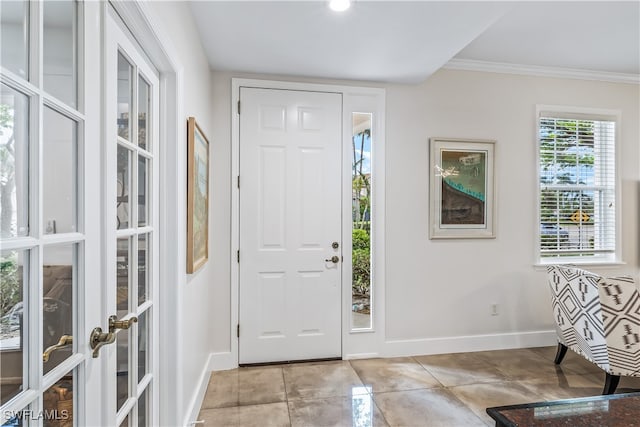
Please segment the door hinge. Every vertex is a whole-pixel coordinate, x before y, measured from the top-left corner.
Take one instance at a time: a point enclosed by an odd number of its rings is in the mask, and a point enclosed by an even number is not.
[[[237,187],[239,190],[240,186],[240,176],[237,176]]]
[[[237,114],[240,115],[240,100],[238,100],[237,105]]]
[[[237,336],[239,339],[240,335],[240,326],[241,325],[237,324]]]
[[[239,264],[240,260],[240,252],[241,251],[237,250],[237,261]]]

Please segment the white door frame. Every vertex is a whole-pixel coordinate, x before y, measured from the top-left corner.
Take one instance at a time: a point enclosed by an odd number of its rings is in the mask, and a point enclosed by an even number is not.
[[[231,278],[231,314],[230,349],[229,358],[219,360],[214,369],[231,369],[238,366],[238,348],[237,327],[239,319],[239,265],[237,261],[237,251],[240,250],[239,243],[240,219],[239,221],[240,195],[236,180],[240,172],[240,127],[238,105],[241,87],[341,93],[343,97],[342,144],[343,161],[342,170],[342,224],[342,240],[344,260],[342,270],[342,359],[374,357],[381,353],[385,334],[384,294],[385,290],[385,159],[385,89],[379,88],[275,81],[233,78],[232,83],[231,110],[232,121],[231,182],[231,243],[230,252]],[[345,225],[351,223],[351,160],[352,112],[373,112],[373,130],[376,146],[373,163],[373,208],[375,245],[372,249],[373,270],[372,274],[375,279],[373,305],[373,329],[365,331],[352,331],[348,320],[351,314],[351,248],[352,244],[351,227]]]
[[[159,303],[160,321],[159,364],[157,384],[159,388],[159,425],[185,425],[191,413],[182,407],[184,392],[182,385],[182,358],[180,332],[182,300],[181,290],[186,283],[186,261],[183,255],[186,250],[186,213],[184,208],[186,204],[186,153],[176,141],[183,140],[186,130],[183,109],[183,68],[178,60],[179,56],[170,39],[170,33],[154,15],[146,2],[132,2],[124,0],[110,0],[113,6],[158,71],[160,83],[160,148],[160,215],[159,232],[163,237],[160,243],[159,259],[160,264]],[[109,4],[105,3],[100,17],[103,26]],[[180,196],[185,198],[184,203],[174,203]]]

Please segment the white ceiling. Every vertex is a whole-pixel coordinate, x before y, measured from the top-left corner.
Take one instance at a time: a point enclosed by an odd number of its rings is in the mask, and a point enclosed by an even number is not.
[[[570,68],[585,70],[621,73],[640,74],[640,0],[631,2],[580,2],[526,3],[516,4],[513,9],[457,54],[455,58],[540,66]]]
[[[193,1],[191,6],[211,67],[215,70],[373,81],[415,83],[422,81],[452,59],[497,62],[523,65],[568,68],[603,72],[640,74],[640,0],[621,2],[571,1],[567,2],[401,1],[376,1],[358,0],[346,13],[338,14],[328,9],[326,1]]]

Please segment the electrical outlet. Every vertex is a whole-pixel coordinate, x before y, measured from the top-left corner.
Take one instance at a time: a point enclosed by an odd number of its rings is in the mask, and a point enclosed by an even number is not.
[[[493,316],[497,316],[499,314],[498,309],[498,304],[496,303],[492,303],[491,306],[491,315]]]

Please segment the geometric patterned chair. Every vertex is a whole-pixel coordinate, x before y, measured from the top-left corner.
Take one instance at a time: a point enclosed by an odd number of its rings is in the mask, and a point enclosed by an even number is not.
[[[619,382],[620,376],[640,376],[640,295],[633,279],[629,277],[605,278],[577,267],[552,265],[548,267],[548,281],[552,295],[552,305],[558,341],[558,346],[555,363],[560,364],[568,348],[601,368],[606,374],[605,385],[602,394],[613,394]]]

